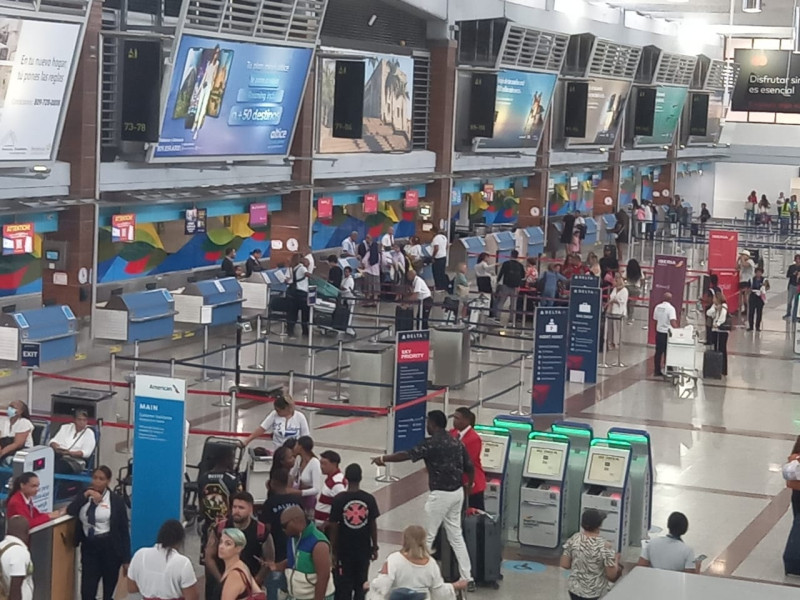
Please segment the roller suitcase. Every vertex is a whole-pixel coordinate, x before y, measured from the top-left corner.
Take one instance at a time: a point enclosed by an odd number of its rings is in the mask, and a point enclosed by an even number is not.
[[[497,588],[501,579],[501,569],[503,548],[501,523],[485,513],[479,513],[466,516],[463,521],[463,533],[472,568],[472,574],[476,584]],[[444,580],[448,582],[457,581],[460,577],[457,561],[443,531],[440,530],[440,543],[441,569]]]
[[[332,328],[338,331],[346,331],[349,325],[350,313],[350,307],[346,301],[340,301],[337,305],[332,314]]]
[[[274,296],[270,299],[269,306],[270,314],[274,313],[287,314],[291,312],[294,307],[294,301],[290,298],[283,296]]]
[[[414,312],[413,308],[400,306],[397,306],[395,312],[395,332],[406,331],[410,331],[414,329]]]
[[[722,377],[723,358],[722,353],[715,350],[706,350],[703,359],[703,379],[721,379]]]

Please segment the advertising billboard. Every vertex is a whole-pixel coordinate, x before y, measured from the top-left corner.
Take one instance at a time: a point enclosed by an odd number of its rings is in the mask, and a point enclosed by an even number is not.
[[[653,118],[653,128],[652,135],[635,135],[634,140],[635,147],[668,145],[672,143],[679,120],[685,106],[688,89],[683,87],[669,86],[657,86],[656,91],[655,106]]]
[[[555,74],[536,73],[511,70],[503,70],[498,73],[495,103],[495,116],[493,137],[480,140],[476,149],[537,148],[542,135],[545,118],[551,102],[557,78]]]
[[[593,79],[588,82],[588,88],[586,108],[586,128],[584,137],[567,137],[567,146],[612,146],[617,136],[622,114],[626,104],[631,85],[629,81],[610,79]]]
[[[55,154],[55,145],[61,113],[67,100],[66,95],[80,30],[79,24],[48,22],[14,18],[0,17],[0,161],[50,160]]]
[[[741,70],[732,94],[731,107],[732,111],[749,111],[783,113],[800,113],[800,59],[789,50],[768,50],[736,49],[734,53],[734,62],[740,65]]]
[[[318,143],[320,153],[385,152],[410,152],[412,148],[412,115],[414,68],[413,57],[390,54],[374,54],[365,58],[363,102],[362,137],[350,139],[333,137],[336,72],[336,59],[322,59],[318,91],[320,111]]]
[[[281,155],[287,155],[312,54],[312,49],[272,46],[185,35],[180,40],[164,111],[158,143],[153,152],[153,160],[178,160],[194,158]]]
[[[8,255],[29,254],[33,253],[34,247],[34,225],[30,223],[3,224],[2,255]]]

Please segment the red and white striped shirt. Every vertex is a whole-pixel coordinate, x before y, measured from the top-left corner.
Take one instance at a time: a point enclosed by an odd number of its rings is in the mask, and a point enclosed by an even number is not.
[[[330,516],[333,497],[347,490],[347,482],[342,471],[338,471],[327,477],[324,482],[322,490],[318,498],[315,508],[315,521],[318,526],[328,521]]]

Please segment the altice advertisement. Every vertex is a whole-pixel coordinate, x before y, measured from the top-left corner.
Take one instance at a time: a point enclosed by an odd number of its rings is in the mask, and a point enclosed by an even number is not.
[[[312,49],[274,46],[230,41],[189,35],[183,35],[176,55],[158,143],[153,152],[153,160],[176,160],[190,158],[250,156],[287,154],[299,107],[312,54]]]

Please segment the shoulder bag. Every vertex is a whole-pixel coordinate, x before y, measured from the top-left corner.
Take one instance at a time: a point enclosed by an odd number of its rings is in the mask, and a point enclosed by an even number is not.
[[[289,596],[296,600],[310,600],[314,599],[317,580],[317,574],[307,574],[291,568],[286,568],[285,573],[287,583],[287,587]],[[335,590],[333,576],[330,575],[326,586],[325,597],[331,596]],[[298,544],[293,538],[291,542],[294,553],[294,564],[297,565],[299,550]]]

